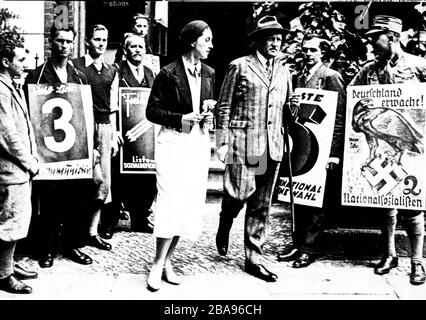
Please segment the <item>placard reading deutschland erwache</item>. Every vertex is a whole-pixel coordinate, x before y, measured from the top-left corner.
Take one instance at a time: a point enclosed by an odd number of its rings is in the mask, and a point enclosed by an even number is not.
[[[295,93],[300,95],[300,110],[299,115],[295,123],[289,126],[292,163],[293,181],[293,187],[294,203],[314,207],[322,207],[323,203],[325,183],[326,181],[326,166],[329,158],[336,114],[338,92],[304,88],[296,88]],[[288,177],[280,177],[278,184],[278,199],[285,202],[289,202],[290,200]]]
[[[425,101],[426,83],[411,83],[406,84],[351,86],[347,90],[347,105],[344,162],[342,184],[342,205],[354,206],[389,208],[401,208],[415,210],[425,210],[425,169],[426,161],[424,152],[425,114]]]
[[[92,171],[93,127],[93,113],[91,89],[89,85],[67,84],[50,85],[46,84],[28,84],[30,114],[35,134],[37,147],[37,157],[42,164],[39,173],[34,179],[43,180],[93,179]]]
[[[147,104],[151,89],[147,88],[137,88],[127,87],[119,89],[120,117],[120,124],[122,136],[124,140],[124,144],[120,151],[120,172],[130,174],[155,174],[155,162],[154,158],[155,140],[155,135],[154,124],[147,120],[145,114]]]

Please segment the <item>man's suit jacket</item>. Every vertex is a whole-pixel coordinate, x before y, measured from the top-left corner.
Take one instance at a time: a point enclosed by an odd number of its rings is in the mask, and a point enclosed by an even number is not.
[[[183,114],[187,114],[193,111],[200,112],[200,110],[193,110],[191,95],[188,79],[185,72],[182,58],[178,58],[177,60],[161,69],[154,82],[148,102],[146,112],[146,116],[149,121],[182,132],[182,126],[181,122]],[[214,99],[215,87],[215,73],[213,69],[202,63],[201,70],[201,84],[200,107],[202,106],[204,100],[210,99]]]
[[[0,184],[21,184],[30,180],[29,170],[35,171],[38,165],[38,162],[35,156],[36,150],[35,140],[32,126],[29,118],[27,105],[24,98],[13,88],[12,81],[3,75],[0,75]]]
[[[291,80],[288,71],[278,62],[274,63],[271,82],[267,78],[266,72],[255,53],[235,60],[230,64],[222,86],[217,108],[216,122],[218,147],[227,143],[229,147],[227,164],[224,179],[224,187],[232,197],[243,200],[249,197],[255,190],[255,172],[249,168],[249,163],[268,152],[271,159],[275,161],[281,161],[283,154],[283,108],[288,99],[291,92]]]
[[[342,76],[336,71],[331,69],[324,65],[321,65],[307,82],[305,81],[303,76],[297,77],[295,88],[307,88],[320,89],[338,92],[338,96],[336,114],[333,137],[330,155],[332,157],[337,157],[342,159],[343,155],[345,119],[346,101],[346,96],[345,85]]]
[[[129,66],[127,61],[122,61],[112,65],[117,68],[119,76],[119,81],[120,79],[119,86],[122,87],[139,87],[143,86],[149,88],[153,86],[154,79],[155,77],[153,72],[148,66],[143,66],[144,74],[144,79],[146,83],[139,83],[134,76],[132,71]]]

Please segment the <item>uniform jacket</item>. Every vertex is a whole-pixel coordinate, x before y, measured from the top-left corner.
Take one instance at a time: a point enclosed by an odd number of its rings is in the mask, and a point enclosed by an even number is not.
[[[338,96],[336,113],[336,117],[330,155],[332,157],[337,157],[341,159],[343,155],[345,124],[346,96],[345,85],[342,76],[336,71],[331,69],[324,65],[321,65],[307,82],[304,80],[303,76],[297,77],[295,88],[308,88],[334,91],[338,92]]]
[[[112,65],[117,69],[119,76],[119,87],[145,87],[152,88],[155,76],[153,72],[148,66],[143,66],[144,74],[144,83],[139,83],[132,73],[132,71],[128,65],[127,61],[122,61]]]
[[[358,73],[349,85],[360,85],[385,84],[419,82],[426,82],[426,61],[424,58],[416,56],[403,52],[395,63],[389,62],[372,61],[366,64]]]
[[[152,122],[182,132],[182,127],[181,122],[183,114],[191,113],[193,109],[189,84],[184,68],[182,58],[180,58],[161,69],[154,81],[150,96],[147,104],[146,115],[147,119]],[[215,87],[215,73],[213,69],[203,63],[201,64],[201,83],[200,108],[205,100],[210,99],[214,99]],[[196,112],[200,112],[200,110],[193,110]]]
[[[224,187],[231,196],[238,199],[245,199],[255,191],[255,176],[254,171],[248,169],[249,162],[268,152],[271,159],[275,161],[281,161],[283,154],[283,108],[288,99],[292,89],[289,73],[279,62],[275,61],[271,81],[267,79],[266,72],[255,53],[235,60],[229,66],[221,90],[217,106],[216,124],[217,128],[217,139],[218,147],[224,144],[228,144],[229,150],[224,179]]]
[[[0,75],[0,184],[19,184],[27,182],[30,178],[29,171],[34,170],[38,166],[38,162],[35,156],[36,150],[35,140],[32,126],[29,118],[27,106],[24,99],[14,88],[10,79],[3,75]]]

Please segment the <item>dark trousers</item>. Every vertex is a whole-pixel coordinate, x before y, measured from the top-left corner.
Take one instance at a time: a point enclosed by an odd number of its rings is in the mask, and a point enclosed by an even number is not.
[[[113,202],[103,209],[101,216],[101,226],[110,229],[115,227],[119,220],[119,214],[122,203],[129,212],[131,220],[132,227],[136,227],[139,225],[144,223],[150,214],[149,210],[151,207],[157,193],[156,182],[156,174],[120,174],[120,169],[119,156],[112,158],[111,191],[112,201]]]
[[[83,246],[87,227],[87,213],[90,199],[94,197],[95,188],[92,182],[88,180],[66,180],[62,181],[39,181],[34,184],[35,191],[33,196],[38,196],[39,202],[39,213],[38,220],[40,245],[39,252],[42,255],[49,253],[55,254],[62,249],[75,249]]]
[[[341,194],[341,183],[342,169],[340,165],[333,170],[327,170],[324,199],[322,208],[311,207],[302,205],[295,205],[295,232],[293,235],[293,246],[308,254],[314,254],[319,253],[318,240],[324,228],[327,218],[332,219],[331,215],[339,211]]]
[[[5,241],[0,240],[0,279],[3,279],[8,277],[13,274],[14,270],[14,253],[16,245],[16,241],[5,242]]]
[[[236,218],[246,202],[245,226],[244,235],[245,253],[246,261],[256,264],[261,263],[262,255],[262,250],[266,235],[266,224],[268,219],[274,187],[278,176],[279,166],[280,162],[274,161],[268,156],[266,172],[260,175],[255,176],[256,189],[253,194],[249,196],[246,200],[239,200],[230,196],[226,191],[222,203],[222,210],[220,214],[222,218]]]

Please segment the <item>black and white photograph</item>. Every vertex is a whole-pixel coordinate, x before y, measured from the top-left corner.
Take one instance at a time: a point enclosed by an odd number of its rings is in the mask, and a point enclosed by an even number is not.
[[[136,0],[38,1],[0,0],[0,301],[57,300],[135,301],[154,314],[153,319],[255,318],[269,319],[289,301],[394,300],[426,300],[425,248],[426,172],[425,166],[426,83],[426,1],[140,1]]]

